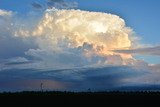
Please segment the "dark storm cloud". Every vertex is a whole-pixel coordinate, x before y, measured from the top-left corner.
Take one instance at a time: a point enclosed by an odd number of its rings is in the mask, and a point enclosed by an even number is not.
[[[14,83],[16,86],[16,81],[20,79],[27,80],[46,80],[55,81],[63,85],[66,91],[67,90],[75,90],[80,91],[85,90],[85,91],[89,88],[95,91],[98,90],[106,90],[113,89],[126,84],[130,84],[128,83],[131,82],[132,78],[135,78],[145,74],[144,72],[142,73],[130,67],[117,66],[112,66],[112,67],[92,68],[81,68],[71,69],[53,70],[47,71],[32,69],[11,69],[1,70],[0,73],[0,81],[3,80],[4,82],[11,81],[11,80],[15,82]],[[24,90],[26,86],[31,86],[31,85],[28,81],[28,84],[25,86],[23,86]],[[125,79],[129,79],[131,81],[125,81]],[[50,87],[50,89],[55,89],[55,87]],[[21,83],[21,88],[23,84],[24,83]],[[20,88],[18,85],[16,88]],[[47,84],[47,82],[46,82],[43,84]],[[39,84],[41,83],[39,82],[38,82]]]
[[[128,84],[128,82],[123,80],[127,79],[135,77],[135,78],[139,76],[143,75],[143,73],[137,73],[137,70],[134,69],[130,67],[116,66],[113,66],[109,67],[96,68],[84,69],[86,70],[82,69],[81,73],[82,71],[83,79],[80,80],[75,82],[73,80],[73,89],[75,88],[77,90],[83,90],[90,89],[94,91],[101,90],[108,90],[120,87],[121,86]]]

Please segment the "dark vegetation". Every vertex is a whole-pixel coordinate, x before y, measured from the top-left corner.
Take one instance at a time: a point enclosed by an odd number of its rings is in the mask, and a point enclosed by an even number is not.
[[[145,106],[156,107],[160,107],[160,92],[151,92],[147,91],[141,92],[121,92],[117,91],[111,92],[60,92],[56,91],[52,92],[46,92],[19,92],[13,93],[5,92],[0,94],[1,102],[2,105],[4,103],[5,106],[27,107],[32,107],[30,106],[39,107],[45,107],[49,106],[54,107],[62,107],[60,106],[69,107],[79,107],[77,106],[85,107],[83,106],[92,107],[96,107],[94,106],[101,107],[111,107],[109,106],[118,107],[125,107],[123,106],[130,107],[135,107],[139,106],[143,107]]]

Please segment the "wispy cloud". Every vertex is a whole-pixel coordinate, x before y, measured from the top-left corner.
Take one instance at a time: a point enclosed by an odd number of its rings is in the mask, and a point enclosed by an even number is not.
[[[42,9],[43,7],[40,3],[36,2],[34,2],[31,4],[33,8],[34,7],[36,9]]]
[[[69,2],[62,0],[48,0],[47,3],[48,8],[57,7],[55,8],[64,9],[76,8],[78,5],[78,3],[76,2]]]
[[[160,56],[160,46],[154,46],[156,47],[151,47],[141,48],[135,49],[121,50],[114,50],[114,52],[121,53],[130,54],[134,54],[147,55],[155,55]]]
[[[76,2],[72,2],[61,0],[46,0],[46,2],[44,3],[35,2],[31,3],[31,6],[36,9],[39,10],[46,9],[50,9],[54,7],[54,8],[61,9],[73,9],[78,7],[78,3]]]

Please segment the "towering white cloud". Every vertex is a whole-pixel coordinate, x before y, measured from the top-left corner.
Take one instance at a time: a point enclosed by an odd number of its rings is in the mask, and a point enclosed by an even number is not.
[[[16,36],[21,36],[26,38],[31,37],[36,38],[36,42],[40,48],[37,50],[30,50],[25,54],[40,58],[44,60],[50,60],[54,62],[58,62],[60,63],[64,62],[69,63],[74,66],[75,62],[79,65],[94,64],[114,64],[119,65],[126,64],[125,60],[133,58],[130,54],[116,53],[111,50],[124,49],[129,49],[132,45],[132,30],[126,26],[124,20],[118,16],[110,14],[98,12],[93,12],[77,10],[71,9],[73,10],[59,10],[54,8],[52,9],[47,9],[44,14],[38,25],[36,26],[34,30],[22,29],[16,32]]]

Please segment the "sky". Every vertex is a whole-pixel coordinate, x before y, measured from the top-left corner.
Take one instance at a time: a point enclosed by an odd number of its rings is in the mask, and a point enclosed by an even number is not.
[[[160,18],[159,10],[160,8],[159,6],[160,2],[159,0],[153,0],[155,1],[149,0],[146,1],[142,0],[141,1],[137,0],[132,1],[124,0],[119,1],[113,0],[107,0],[109,1],[103,0],[99,1],[95,0],[88,0],[84,2],[85,1],[79,0],[67,0],[70,1],[77,2],[78,6],[76,7],[79,9],[91,11],[95,11],[111,13],[118,15],[124,19],[125,19],[127,26],[131,27],[139,38],[141,43],[143,44],[156,46],[160,44],[159,38],[160,38],[159,33],[160,35],[159,25],[160,27],[160,22],[156,20]],[[15,11],[19,14],[23,15],[28,13],[29,12],[33,11],[31,4],[35,2],[34,0],[21,0],[15,1],[5,0],[1,0],[0,7],[2,9]],[[160,58],[157,59],[157,56],[144,56],[146,57],[135,56],[140,59],[144,59],[148,62],[154,63],[158,63],[160,62]],[[36,0],[36,3],[42,4],[44,6],[46,2],[46,0]]]
[[[80,0],[18,0],[14,1],[10,0],[0,0],[0,85],[0,91],[38,90],[41,82],[45,84],[45,88],[49,90],[55,89],[56,90],[85,90],[89,87],[95,90],[106,90],[104,89],[112,90],[130,86],[151,86],[156,83],[159,86],[160,53],[160,21],[157,20],[160,19],[159,9],[160,1],[158,0],[131,0],[99,0],[86,0],[88,1]]]
[[[122,17],[126,22],[128,26],[132,27],[136,33],[138,35],[142,38],[142,42],[146,44],[160,45],[159,44],[160,42],[158,38],[159,38],[159,34],[160,32],[158,29],[160,25],[160,22],[154,19],[159,19],[160,17],[159,11],[160,7],[159,8],[160,2],[159,0],[146,0],[148,1],[143,0],[139,1],[140,0],[119,0],[121,1],[113,0],[103,0],[99,1],[95,0],[88,0],[84,2],[83,0],[71,0],[78,3],[78,8],[84,10],[95,11],[106,12],[116,14]],[[1,9],[10,10],[16,11],[22,13],[22,14],[27,13],[27,12],[32,10],[31,5],[29,5],[35,1],[35,0],[19,0],[15,1],[7,0],[1,0],[0,7]],[[45,0],[36,0],[39,3],[45,4]]]

